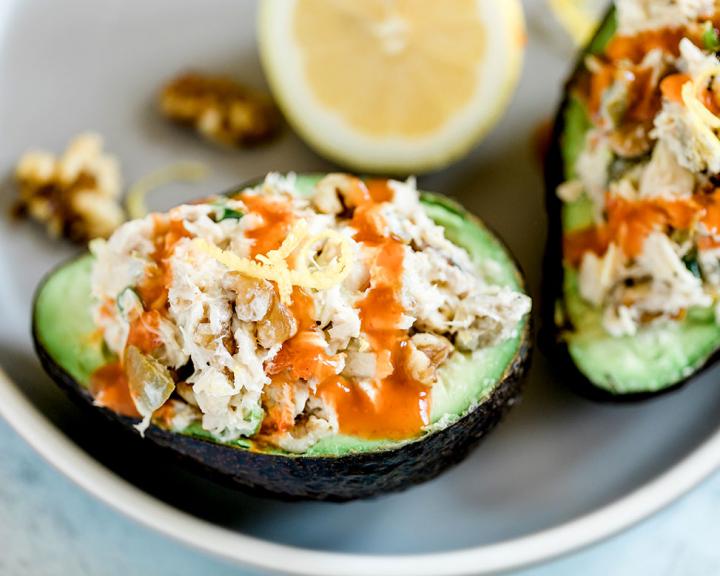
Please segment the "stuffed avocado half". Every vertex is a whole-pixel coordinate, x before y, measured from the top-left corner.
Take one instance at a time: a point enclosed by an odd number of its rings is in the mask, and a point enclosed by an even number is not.
[[[674,388],[709,364],[720,346],[720,141],[720,73],[718,21],[713,3],[673,2],[671,6],[628,0],[611,10],[583,55],[566,88],[566,96],[558,115],[546,170],[550,234],[545,266],[544,325],[553,327],[557,362],[575,374],[570,380],[584,392],[600,399],[638,399]]]
[[[455,203],[439,195],[416,192],[413,181],[362,180],[342,174],[296,176],[272,174],[260,182],[126,224],[107,241],[91,245],[91,252],[67,263],[49,275],[37,291],[32,329],[38,354],[50,375],[76,398],[155,443],[190,459],[214,475],[264,493],[293,498],[348,500],[400,489],[433,477],[460,459],[494,426],[518,397],[529,354],[529,298],[524,294],[521,274],[507,250],[480,222]]]

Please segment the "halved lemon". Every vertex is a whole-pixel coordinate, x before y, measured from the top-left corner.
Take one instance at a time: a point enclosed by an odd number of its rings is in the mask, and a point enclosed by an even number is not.
[[[259,16],[259,37],[262,62],[276,100],[295,129],[320,154],[358,171],[398,173],[420,172],[438,168],[465,154],[499,119],[508,104],[520,72],[525,42],[524,22],[520,0],[262,0]]]

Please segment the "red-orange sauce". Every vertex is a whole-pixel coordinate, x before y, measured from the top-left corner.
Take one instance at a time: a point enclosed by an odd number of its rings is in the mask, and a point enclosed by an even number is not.
[[[171,428],[172,422],[176,412],[174,406],[171,402],[167,402],[153,412],[153,422],[157,424],[161,427],[167,429]]]
[[[666,77],[660,82],[660,90],[663,97],[670,101],[682,104],[682,87],[691,79],[688,75],[680,73],[677,74],[673,74]]]
[[[629,97],[628,108],[624,118],[628,123],[640,123],[653,120],[661,108],[662,102],[661,96],[653,77],[653,71],[649,68],[642,68],[638,67],[627,73],[632,75],[631,89],[629,93]]]
[[[290,306],[291,311],[298,325],[298,332],[308,330],[315,327],[315,322],[313,319],[314,302],[311,296],[301,288],[294,287],[292,294],[292,302]]]
[[[419,434],[423,425],[428,423],[428,417],[430,409],[430,396],[427,388],[421,389],[420,385],[410,381],[403,381],[401,377],[393,377],[387,378],[378,383],[377,395],[374,400],[357,385],[337,376],[322,383],[319,387],[319,393],[332,402],[338,415],[340,426],[340,431],[346,434],[372,439],[403,439],[415,437]]]
[[[649,122],[654,118],[661,108],[661,93],[654,82],[652,69],[639,66],[632,66],[621,71],[628,84],[628,98],[627,107],[623,117],[623,122],[630,125]],[[613,63],[605,63],[596,73],[591,76],[587,93],[588,108],[595,121],[599,121],[598,115],[600,111],[603,97],[606,91],[615,81],[618,70]]]
[[[154,251],[151,257],[154,263],[148,267],[144,278],[137,287],[137,291],[146,309],[164,310],[167,306],[168,289],[171,282],[171,270],[169,262],[176,245],[182,238],[192,236],[186,229],[182,220],[168,220],[159,215],[155,215]]]
[[[289,203],[270,199],[261,195],[243,193],[238,197],[247,206],[248,210],[261,216],[263,220],[261,224],[255,228],[245,232],[246,237],[254,241],[251,251],[251,258],[259,254],[263,255],[270,251],[278,248],[286,237],[294,221],[294,217]]]
[[[319,392],[333,404],[338,414],[341,432],[368,438],[400,439],[416,436],[429,421],[430,399],[428,388],[417,382],[403,369],[408,340],[406,332],[396,328],[403,312],[400,295],[404,248],[401,242],[391,239],[386,239],[378,248],[374,262],[372,287],[359,305],[362,330],[366,333],[377,356],[377,372],[382,378],[373,383],[376,390],[374,399],[357,385],[339,377],[334,377],[320,383]]]
[[[610,60],[615,61],[626,59],[638,64],[652,49],[659,49],[676,57],[679,56],[679,42],[688,35],[688,31],[683,27],[644,31],[631,36],[616,35],[611,39],[606,48],[605,53]]]
[[[696,196],[698,202],[703,208],[703,213],[700,218],[700,222],[704,225],[711,234],[716,235],[720,233],[720,189],[717,189],[710,194]],[[708,249],[720,246],[720,241],[710,237],[702,237],[698,243],[699,249]]]
[[[287,370],[272,376],[271,381],[263,391],[263,405],[266,411],[261,427],[261,435],[281,434],[290,430],[295,426],[295,417],[293,408],[296,378],[292,377]]]
[[[666,231],[670,229],[687,230],[698,220],[704,222],[710,228],[720,223],[720,196],[717,192],[712,195],[697,194],[687,199],[671,200],[656,198],[632,201],[619,197],[609,197],[606,201],[607,222],[598,226],[592,226],[566,234],[563,242],[564,256],[567,263],[573,266],[579,265],[585,252],[591,251],[599,255],[604,254],[610,242],[614,243],[629,257],[636,257],[642,250],[645,239],[654,231]]]
[[[96,404],[100,406],[105,407],[119,414],[131,417],[140,417],[130,395],[127,377],[123,368],[118,361],[101,367],[92,374],[90,380],[90,391],[94,398]]]
[[[563,238],[563,256],[566,263],[571,266],[578,267],[582,261],[584,253],[591,252],[601,257],[607,249],[609,242],[607,235],[607,227],[602,226],[592,226],[566,233]]]
[[[668,76],[663,79],[660,85],[660,89],[662,96],[669,100],[683,105],[682,92],[682,87],[692,79],[686,74],[679,73]],[[707,109],[716,116],[720,114],[720,105],[715,91],[708,86],[703,91],[701,95],[702,102]]]
[[[314,304],[312,298],[301,289],[297,287],[293,289],[291,310],[297,323],[297,334],[285,342],[275,358],[265,367],[267,375],[275,375],[287,372],[292,378],[308,380],[314,377],[321,380],[335,374],[335,359],[325,352],[324,340],[312,317],[312,312]]]
[[[627,127],[620,131],[631,132],[633,127],[640,125],[649,130],[649,124],[661,108],[662,95],[676,101],[680,101],[681,78],[672,75],[670,80],[664,81],[658,91],[653,69],[639,65],[650,50],[659,49],[674,56],[679,56],[679,42],[686,36],[698,45],[702,45],[701,33],[695,28],[676,27],[657,30],[649,30],[630,36],[615,35],[609,42],[603,54],[599,59],[600,68],[591,75],[588,82],[581,87],[587,98],[588,108],[595,122],[600,122],[599,112],[603,95],[620,73],[629,84],[628,102],[623,120]],[[713,97],[710,108],[715,106]]]
[[[148,354],[162,345],[162,341],[158,332],[158,328],[161,317],[161,313],[157,310],[144,311],[129,322],[130,326],[126,346],[135,346],[143,353]]]
[[[605,64],[594,74],[590,77],[587,96],[588,104],[588,108],[591,115],[595,116],[599,113],[604,92],[614,83],[616,68],[610,64]]]
[[[350,225],[357,231],[353,238],[358,242],[371,243],[381,242],[383,238],[384,221],[379,210],[381,203],[392,199],[393,192],[386,180],[369,180],[365,183],[358,178],[354,193],[350,196],[350,202],[356,206]]]

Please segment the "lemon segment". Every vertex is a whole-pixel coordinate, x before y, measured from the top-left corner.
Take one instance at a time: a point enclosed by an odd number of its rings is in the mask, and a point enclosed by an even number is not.
[[[420,172],[438,168],[465,154],[499,119],[507,105],[520,73],[525,41],[524,21],[519,0],[262,0],[259,19],[259,37],[262,62],[275,97],[291,125],[317,152],[358,171],[399,173]]]

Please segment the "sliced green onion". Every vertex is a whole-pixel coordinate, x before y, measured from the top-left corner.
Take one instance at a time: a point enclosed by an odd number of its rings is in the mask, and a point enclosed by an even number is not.
[[[706,22],[705,27],[702,38],[705,49],[709,51],[714,52],[720,50],[720,35],[711,22]]]

